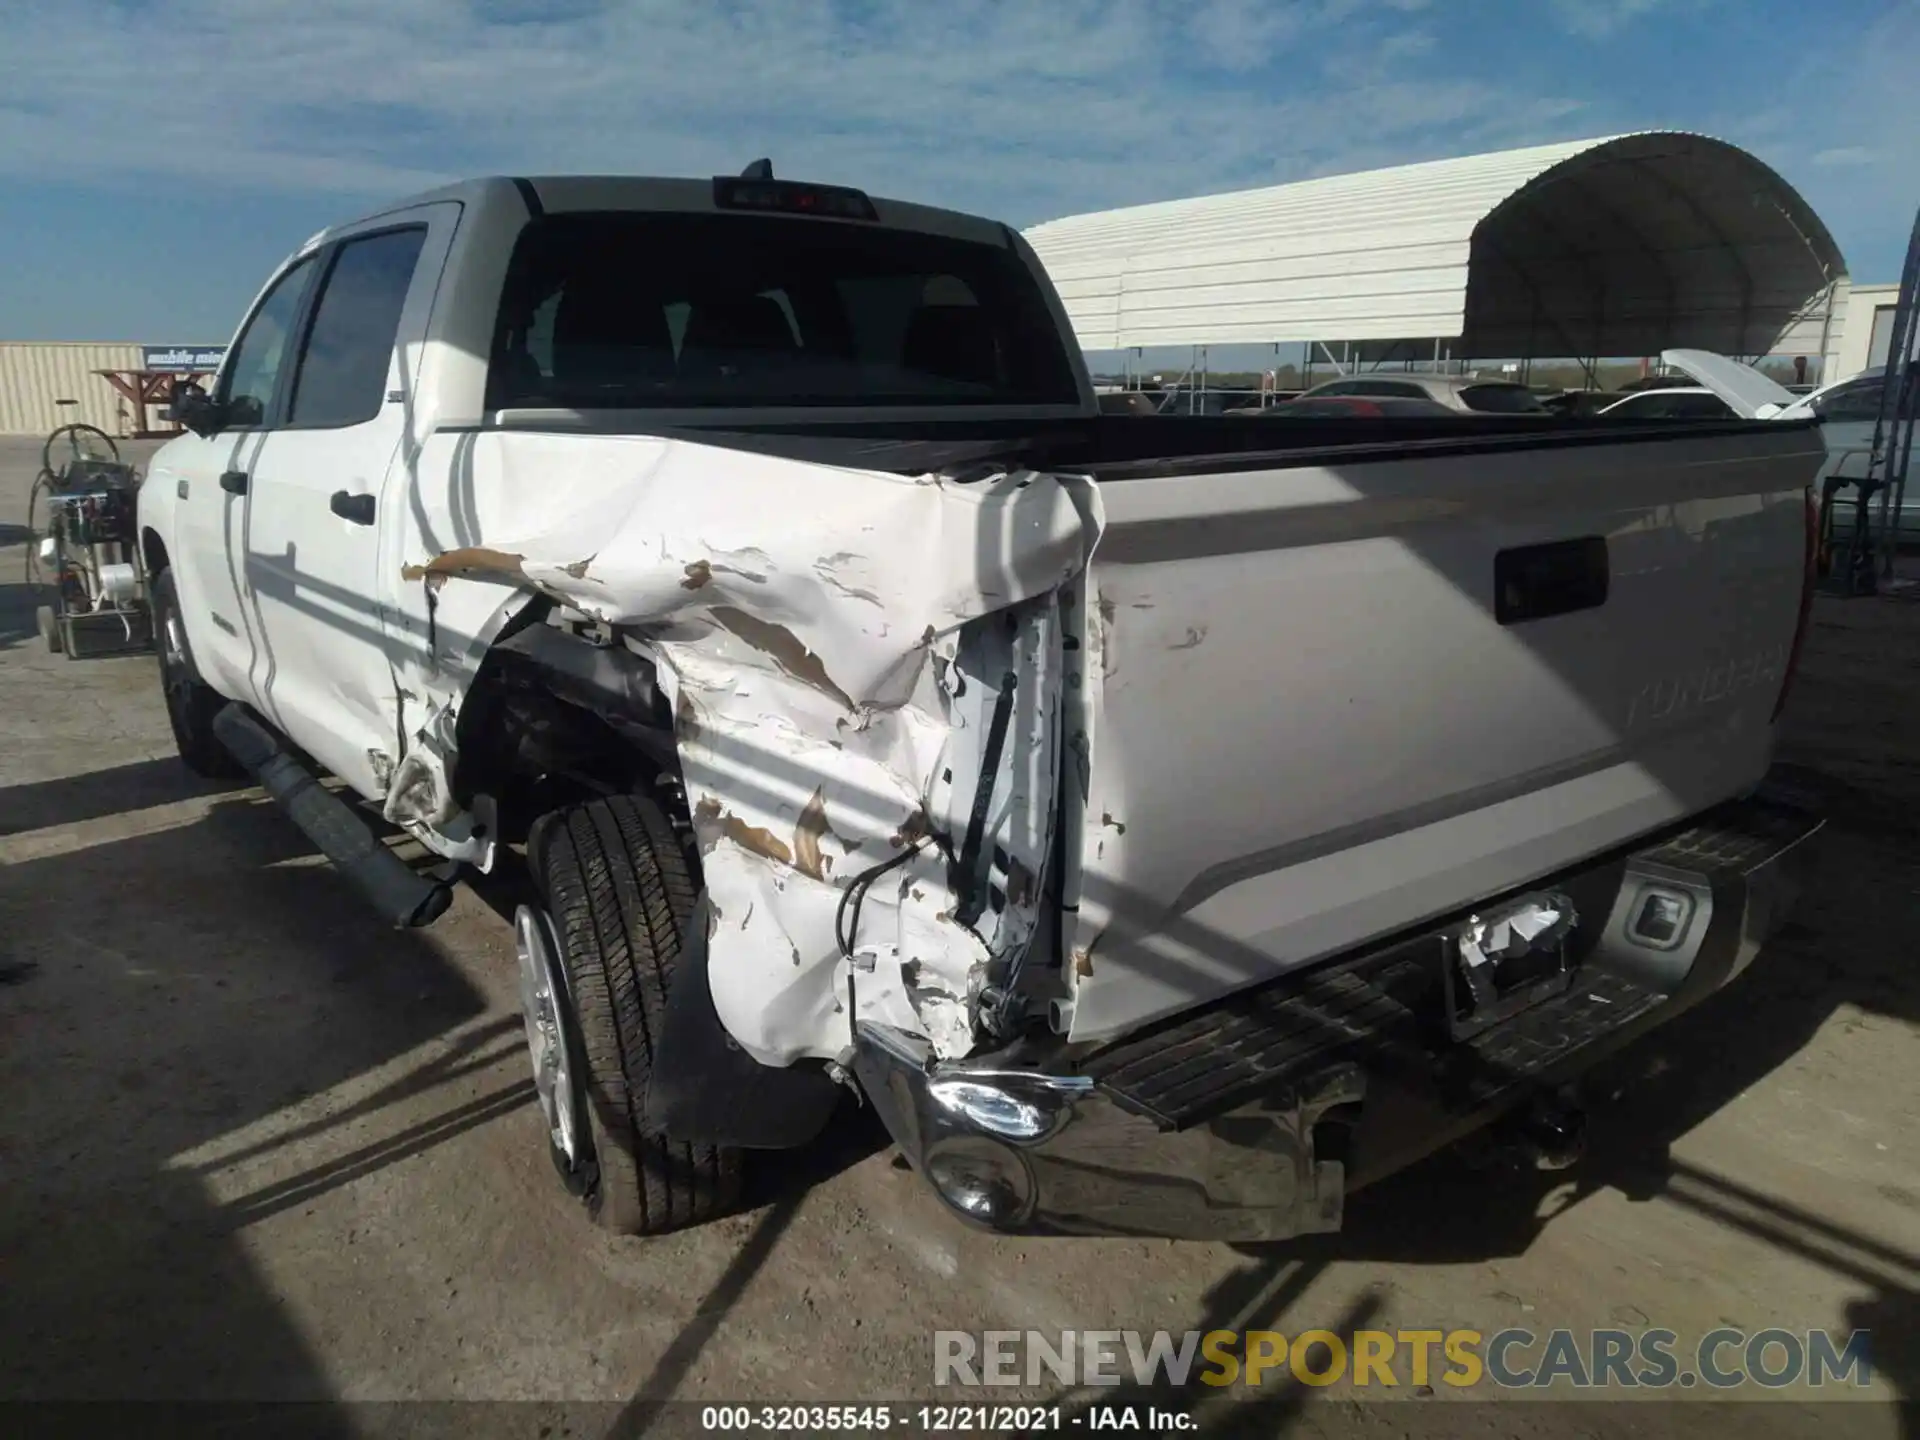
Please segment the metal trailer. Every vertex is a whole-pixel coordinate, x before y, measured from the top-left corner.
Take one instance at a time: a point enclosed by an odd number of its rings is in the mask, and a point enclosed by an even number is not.
[[[122,462],[113,440],[97,427],[71,423],[54,431],[43,446],[42,466],[29,499],[29,530],[42,500],[47,507],[46,530],[29,544],[28,566],[53,593],[52,602],[37,609],[40,634],[51,651],[76,659],[149,650],[153,639],[145,573],[137,541],[136,509],[140,475],[132,465]]]

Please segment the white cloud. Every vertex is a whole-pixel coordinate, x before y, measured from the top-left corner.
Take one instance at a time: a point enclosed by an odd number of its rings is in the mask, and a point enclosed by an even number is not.
[[[1658,115],[1628,110],[1606,96],[1607,71],[1598,61],[1572,79],[1528,66],[1490,72],[1472,52],[1480,6],[1433,7],[1428,0],[139,0],[0,0],[0,176],[212,195],[235,190],[340,195],[340,213],[466,174],[566,172],[719,173],[770,154],[777,170],[1000,215],[1017,224],[1098,208],[1663,124],[1707,130],[1754,149],[1799,184],[1852,250],[1854,233],[1903,235],[1920,185],[1920,151],[1882,139],[1920,126],[1910,58],[1920,51],[1920,9],[1906,4],[1829,53],[1773,54],[1760,44],[1728,59],[1768,80],[1750,114],[1694,114],[1684,93]],[[1606,64],[1633,63],[1632,43],[1662,44],[1669,16],[1695,14],[1716,0],[1515,1],[1495,25],[1557,23],[1609,44]]]
[[[1313,13],[1304,5],[1277,5],[1264,0],[1206,0],[1194,10],[1189,31],[1199,57],[1212,65],[1232,71],[1249,70],[1266,65],[1308,27]]]
[[[1866,282],[1896,279],[1920,198],[1920,151],[1909,140],[1920,128],[1920,89],[1913,84],[1913,57],[1920,54],[1920,6],[1894,3],[1862,29],[1837,29],[1834,47],[1796,54],[1779,71],[1755,110],[1722,118],[1715,127],[1724,137],[1759,153],[1797,187],[1839,240],[1854,279]]]
[[[1189,7],[1146,0],[952,0],[854,4],[851,0],[564,0],[154,0],[134,8],[101,0],[0,0],[0,30],[16,63],[0,100],[0,173],[146,184],[157,178],[213,186],[393,196],[460,174],[559,171],[714,173],[770,153],[779,172],[855,183],[892,194],[990,210],[1022,223],[1083,209],[1293,178],[1299,175],[1534,141],[1577,101],[1418,72],[1430,36],[1409,27],[1426,0],[1213,0]],[[1359,113],[1346,86],[1363,71],[1369,88]],[[1330,103],[1365,125],[1329,124]]]
[[[1820,150],[1811,155],[1810,164],[1821,167],[1855,166],[1875,163],[1880,157],[1880,152],[1873,148],[1857,146],[1847,146]]]
[[[1554,7],[1563,26],[1577,35],[1592,39],[1607,39],[1658,9],[1665,8],[1666,0],[1554,0]]]

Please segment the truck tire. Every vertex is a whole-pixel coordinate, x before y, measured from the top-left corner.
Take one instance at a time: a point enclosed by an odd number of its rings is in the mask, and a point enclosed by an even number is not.
[[[52,654],[62,654],[64,649],[63,638],[58,619],[53,608],[49,606],[42,606],[37,608],[36,619],[39,633],[47,648]]]
[[[165,568],[154,580],[149,596],[155,644],[167,713],[181,759],[193,773],[211,779],[237,779],[247,772],[214,733],[213,719],[228,702],[201,680],[193,661],[171,571]]]
[[[551,919],[578,1047],[587,1148],[568,1180],[598,1226],[618,1234],[654,1235],[706,1222],[738,1207],[742,1156],[732,1148],[684,1144],[647,1131],[642,1121],[655,1049],[686,926],[694,914],[698,891],[666,814],[642,796],[617,796],[574,805],[542,816],[529,835],[528,858]]]

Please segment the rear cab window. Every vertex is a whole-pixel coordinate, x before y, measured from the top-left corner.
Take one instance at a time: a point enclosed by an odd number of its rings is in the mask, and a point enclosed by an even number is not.
[[[873,224],[758,214],[648,212],[548,214],[524,227],[510,262],[489,367],[487,408],[628,409],[862,405],[1075,405],[1077,381],[1043,292],[1017,254],[1009,248]]]

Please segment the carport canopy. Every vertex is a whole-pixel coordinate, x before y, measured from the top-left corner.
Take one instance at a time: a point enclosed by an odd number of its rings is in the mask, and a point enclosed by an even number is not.
[[[1628,356],[1684,346],[1735,355],[1822,352],[1823,330],[1846,265],[1827,227],[1791,185],[1751,153],[1711,137],[1677,132],[1647,132],[1425,163],[1064,218],[1025,232],[1055,282],[1084,350],[1289,342],[1359,343],[1358,358],[1427,359],[1440,344],[1455,357]]]

